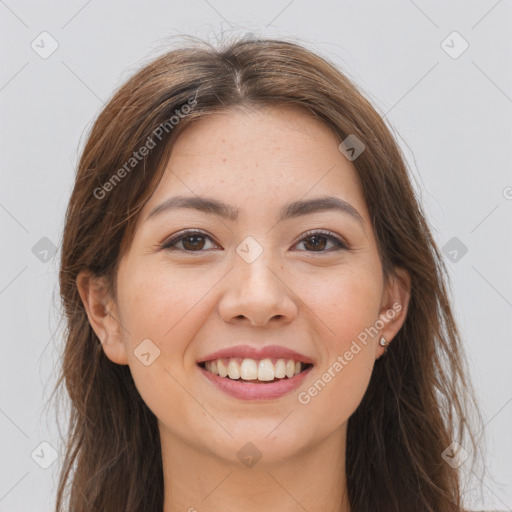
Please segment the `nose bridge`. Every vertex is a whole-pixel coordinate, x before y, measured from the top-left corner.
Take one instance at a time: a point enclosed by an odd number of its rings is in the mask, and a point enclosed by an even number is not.
[[[235,260],[236,273],[238,276],[238,286],[246,293],[254,298],[260,295],[265,296],[266,300],[271,300],[272,296],[283,294],[283,284],[273,268],[277,267],[276,262],[276,257],[272,252],[271,248],[260,246],[260,249],[254,246],[254,242],[249,241],[237,248],[237,257]],[[242,251],[248,248],[248,253]]]
[[[225,321],[230,321],[234,318],[246,317],[253,325],[263,325],[274,318],[278,318],[282,321],[291,320],[296,314],[296,306],[291,292],[286,285],[284,276],[281,277],[276,269],[280,267],[277,255],[273,253],[270,246],[264,246],[249,237],[236,247],[233,263],[234,267],[229,280],[228,287],[221,302],[220,312]]]

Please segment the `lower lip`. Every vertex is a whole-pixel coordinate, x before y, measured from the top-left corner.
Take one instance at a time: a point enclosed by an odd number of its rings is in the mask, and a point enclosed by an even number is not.
[[[314,367],[310,367],[292,378],[286,378],[273,383],[247,383],[240,379],[234,380],[216,375],[200,367],[199,368],[205,377],[222,391],[236,398],[247,400],[263,400],[279,398],[295,389],[302,383],[309,372]]]

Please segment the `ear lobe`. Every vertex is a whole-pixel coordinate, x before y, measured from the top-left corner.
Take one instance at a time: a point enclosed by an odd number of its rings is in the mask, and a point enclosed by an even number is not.
[[[108,284],[105,278],[94,276],[90,271],[86,270],[79,273],[76,279],[77,287],[91,326],[103,347],[104,352],[111,361],[123,365],[128,364],[128,359],[126,353],[126,348],[122,336],[122,329],[117,319],[118,318],[115,303],[111,296]]]
[[[384,296],[385,299],[380,311],[379,317],[383,321],[384,325],[379,334],[379,338],[384,337],[388,343],[395,337],[404,323],[407,316],[408,305],[410,300],[411,280],[409,273],[404,268],[394,268],[394,275],[390,277]],[[384,349],[379,345],[376,346],[377,355],[382,355]]]

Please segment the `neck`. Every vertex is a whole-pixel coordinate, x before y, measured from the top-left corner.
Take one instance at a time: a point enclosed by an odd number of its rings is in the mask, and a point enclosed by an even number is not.
[[[350,512],[347,495],[345,472],[345,458],[346,424],[324,440],[312,447],[300,450],[288,457],[273,458],[268,448],[260,459],[252,466],[242,464],[235,456],[233,460],[222,457],[205,447],[193,446],[176,438],[165,428],[160,427],[164,481],[164,512],[215,512],[219,511],[226,512],[258,512],[264,511],[294,512],[298,510],[330,512]],[[246,447],[249,464],[252,456],[257,456],[256,448]],[[246,440],[239,445],[245,446]]]

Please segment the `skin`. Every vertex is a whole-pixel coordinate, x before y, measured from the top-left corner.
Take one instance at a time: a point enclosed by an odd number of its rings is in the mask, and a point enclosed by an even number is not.
[[[403,324],[406,315],[410,283],[407,273],[397,268],[397,278],[385,282],[370,218],[354,165],[337,149],[340,141],[329,128],[297,107],[233,110],[205,118],[187,127],[175,144],[162,181],[140,214],[132,244],[120,262],[117,278],[118,294],[114,301],[100,281],[83,271],[76,280],[90,320],[110,360],[129,367],[141,396],[159,420],[165,485],[164,511],[298,511],[349,512],[345,475],[346,422],[364,397],[375,361],[385,350],[377,343],[382,335],[390,342]],[[195,362],[213,351],[243,343],[255,346],[274,344],[286,346],[312,358],[316,364],[300,388],[278,399],[246,402],[222,393],[204,377]],[[365,328],[370,327],[397,302],[403,306],[353,358],[306,406],[296,397],[324,374]],[[236,222],[190,209],[169,210],[146,220],[148,213],[168,197],[177,195],[213,197],[240,209]],[[360,213],[362,223],[342,211],[324,211],[275,223],[280,208],[291,201],[333,195],[347,201]],[[190,253],[190,239],[173,251],[158,246],[185,228],[206,232],[195,254]],[[329,230],[345,240],[351,249],[335,250],[336,244],[323,239],[319,249],[303,234],[310,230]],[[235,250],[248,235],[254,238],[264,251],[253,263],[247,263]],[[134,354],[134,349],[147,337],[160,349],[160,355],[147,367]],[[242,465],[236,453],[250,441],[263,457],[251,468]]]

